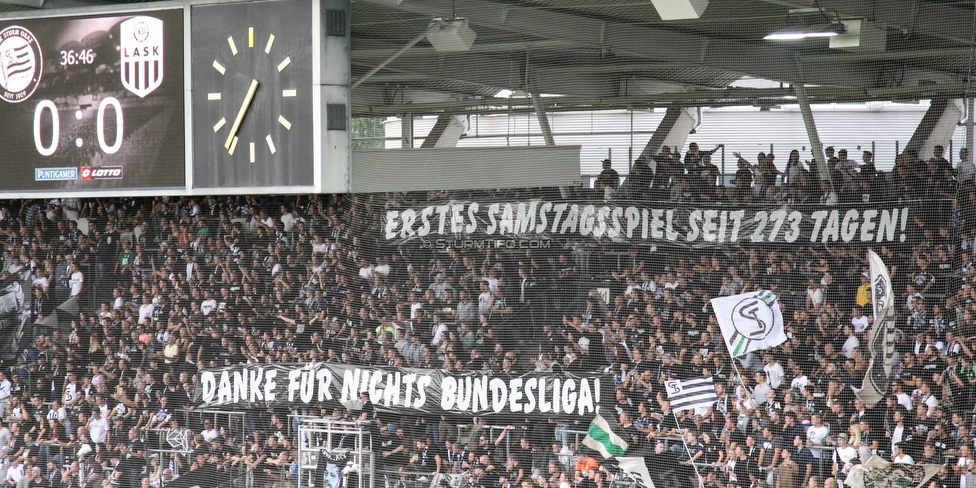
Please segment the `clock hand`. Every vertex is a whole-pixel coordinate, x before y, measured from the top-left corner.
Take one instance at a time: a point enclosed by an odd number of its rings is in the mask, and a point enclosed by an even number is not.
[[[252,79],[251,83],[244,100],[240,108],[236,118],[232,126],[227,139],[226,139],[224,147],[229,150],[233,140],[252,101],[259,83],[256,79]]]

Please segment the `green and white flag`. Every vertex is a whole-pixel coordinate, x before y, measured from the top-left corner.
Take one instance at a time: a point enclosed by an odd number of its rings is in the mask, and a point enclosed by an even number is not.
[[[787,340],[782,313],[776,295],[768,290],[753,292],[730,296],[714,298],[711,302],[731,357],[740,357],[754,351],[778,346]]]
[[[583,441],[584,445],[601,453],[604,458],[610,458],[625,453],[629,446],[627,441],[614,432],[613,427],[605,418],[597,414],[589,426],[587,434]]]

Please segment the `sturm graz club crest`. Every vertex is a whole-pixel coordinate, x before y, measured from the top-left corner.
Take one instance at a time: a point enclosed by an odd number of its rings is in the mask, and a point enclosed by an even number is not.
[[[41,49],[36,37],[28,30],[19,26],[10,26],[0,32],[0,98],[11,103],[18,103],[28,99],[34,93],[40,82],[43,65]]]
[[[887,307],[889,297],[887,295],[888,285],[887,281],[883,275],[879,274],[876,278],[872,288],[874,295],[874,308],[877,310],[881,310]]]
[[[125,88],[143,99],[161,85],[163,78],[163,22],[159,19],[146,16],[137,16],[121,23],[120,30],[121,81]]]
[[[730,339],[733,356],[737,356],[743,351],[748,351],[750,342],[764,340],[774,329],[776,321],[776,315],[772,308],[777,299],[776,295],[769,291],[763,291],[740,301],[732,310],[731,321],[735,329],[735,333]]]

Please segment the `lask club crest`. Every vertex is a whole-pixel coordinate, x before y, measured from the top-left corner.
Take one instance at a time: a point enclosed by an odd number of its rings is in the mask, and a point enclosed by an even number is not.
[[[125,88],[141,98],[148,95],[161,85],[163,78],[163,22],[159,19],[146,16],[138,16],[125,21],[120,26],[121,81]]]

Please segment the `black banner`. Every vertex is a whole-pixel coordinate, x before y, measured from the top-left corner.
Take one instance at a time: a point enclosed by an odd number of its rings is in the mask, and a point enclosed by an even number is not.
[[[544,246],[544,240],[551,238],[584,238],[641,244],[670,244],[696,247],[767,243],[807,245],[811,243],[895,243],[909,241],[910,226],[920,209],[906,205],[813,206],[737,206],[703,207],[688,206],[654,207],[638,202],[559,202],[531,200],[514,202],[487,202],[453,201],[420,207],[386,211],[383,228],[384,240],[391,244],[415,242],[426,248],[511,247],[513,241],[520,247]],[[933,203],[924,217],[939,212],[939,205]]]
[[[431,415],[556,417],[569,418],[590,417],[602,405],[608,407],[613,403],[613,383],[609,376],[600,374],[588,375],[531,373],[515,376],[478,373],[452,373],[441,370],[405,368],[364,368],[328,363],[299,363],[272,365],[246,365],[206,370],[201,373],[202,407],[227,407],[260,408],[277,405],[296,406],[338,404],[359,409],[359,394],[366,391],[375,410],[400,415]]]

